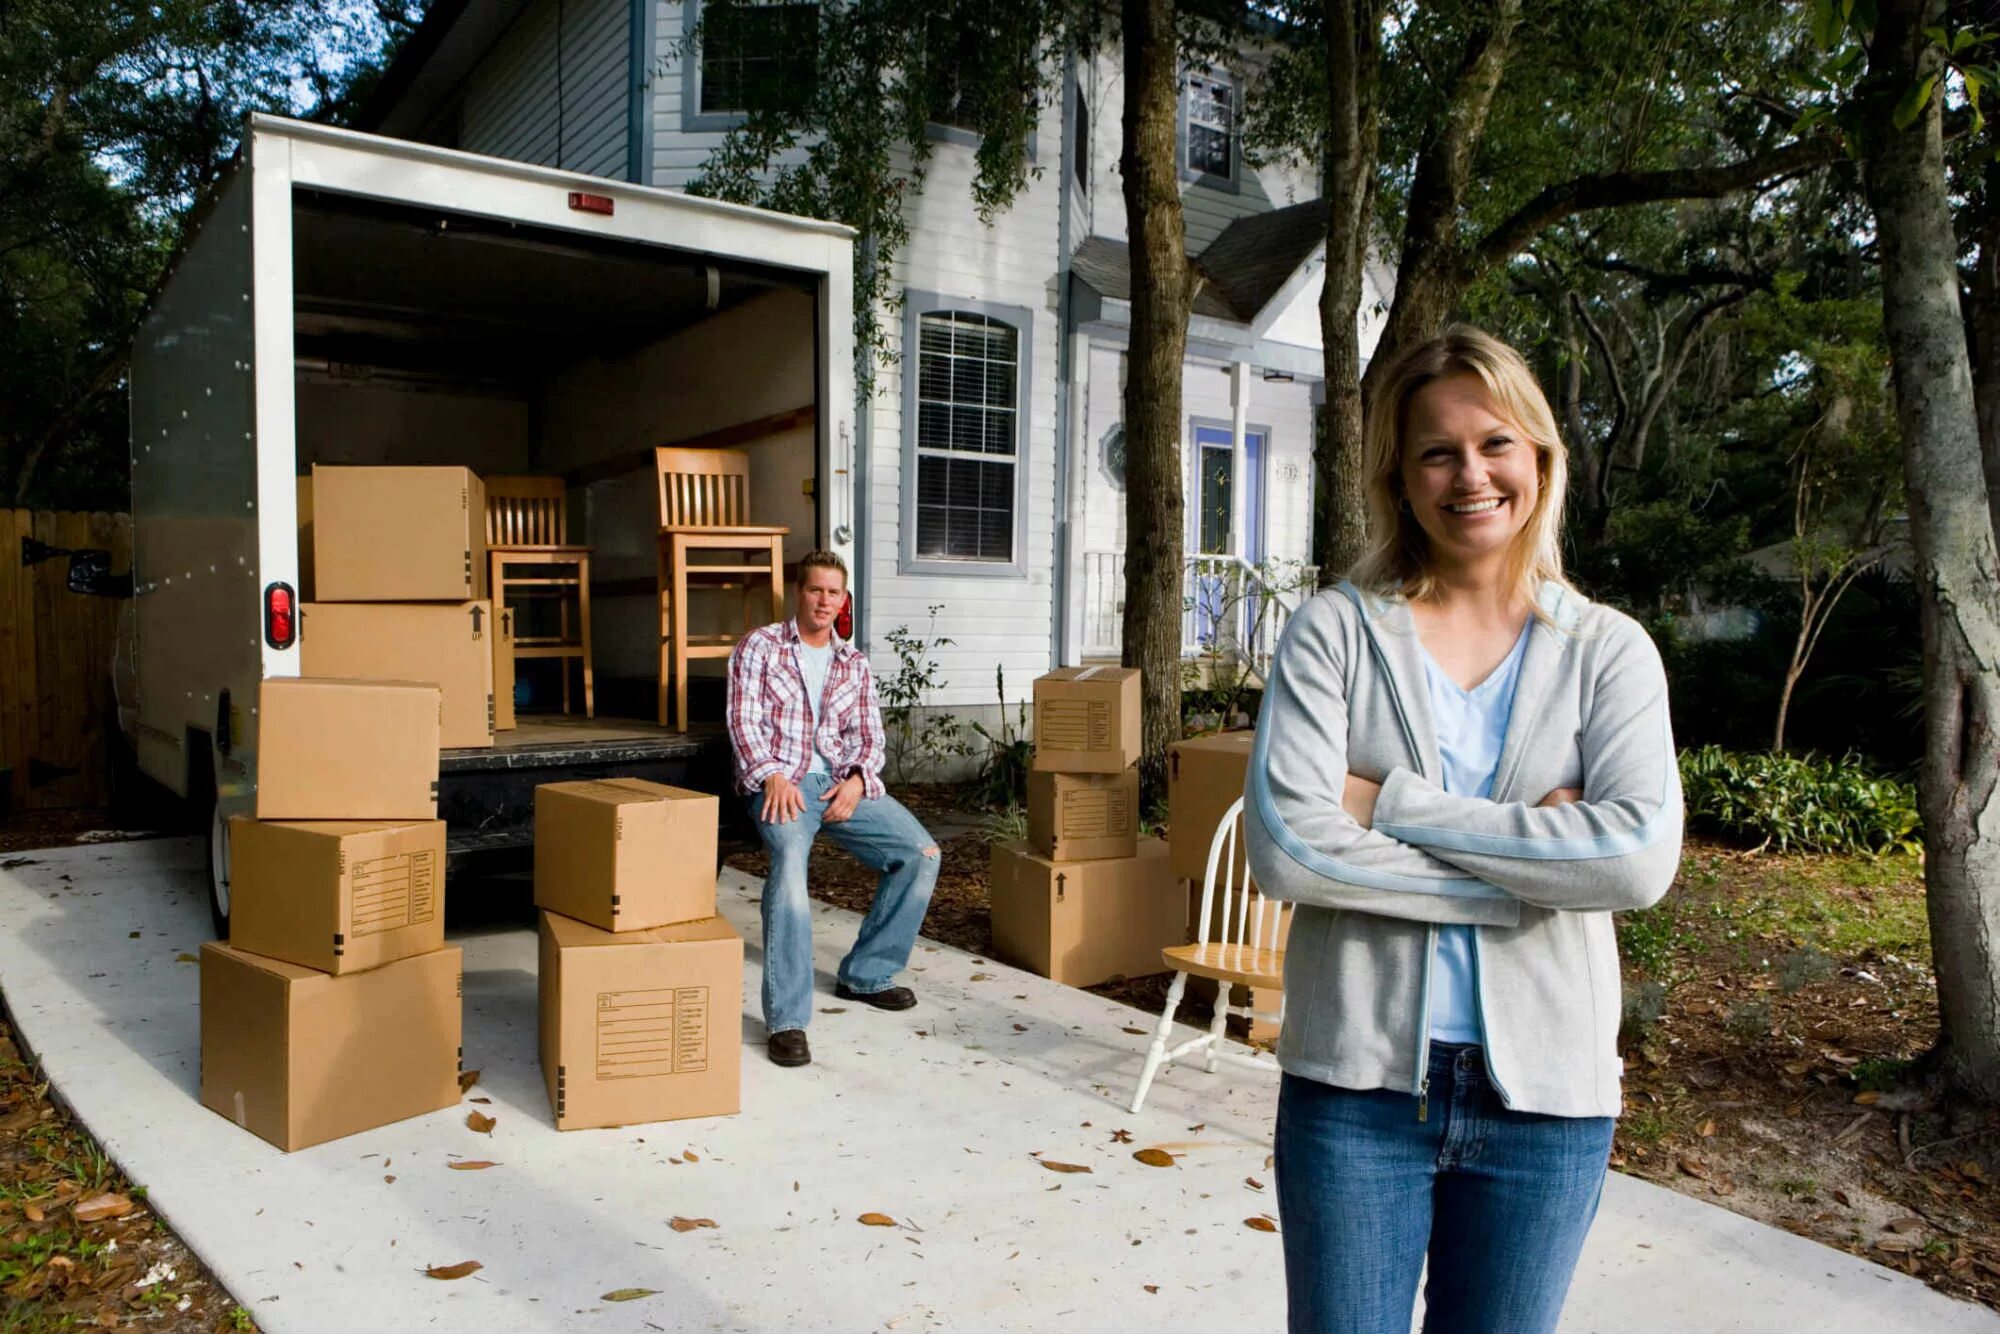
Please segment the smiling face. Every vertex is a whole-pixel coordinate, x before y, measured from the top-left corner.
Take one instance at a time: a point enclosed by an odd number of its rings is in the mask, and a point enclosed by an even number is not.
[[[1430,561],[1442,575],[1485,573],[1502,568],[1516,540],[1534,513],[1541,491],[1538,450],[1524,431],[1503,415],[1479,376],[1462,372],[1432,380],[1411,395],[1404,417],[1399,477],[1410,515],[1429,539]]]

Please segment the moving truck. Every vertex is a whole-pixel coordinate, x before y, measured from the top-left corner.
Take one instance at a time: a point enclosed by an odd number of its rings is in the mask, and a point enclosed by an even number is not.
[[[534,786],[544,782],[620,774],[723,792],[730,780],[727,743],[714,723],[683,733],[657,726],[658,643],[656,445],[735,447],[749,455],[752,522],[788,525],[787,561],[818,545],[853,559],[853,232],[840,226],[641,186],[260,115],[249,120],[239,161],[197,221],[139,332],[131,363],[134,676],[120,716],[142,771],[208,813],[213,906],[219,927],[228,918],[228,818],[252,810],[258,775],[256,701],[262,679],[301,675],[300,604],[311,600],[308,477],[316,464],[458,467],[483,475],[553,475],[566,479],[571,542],[590,546],[597,718],[526,713],[491,745],[444,750],[439,787],[452,864],[531,843]],[[696,715],[721,716],[714,681]]]

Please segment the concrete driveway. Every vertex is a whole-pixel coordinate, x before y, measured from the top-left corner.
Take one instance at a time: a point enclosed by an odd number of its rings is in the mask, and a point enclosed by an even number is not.
[[[741,1116],[563,1134],[553,1130],[536,1060],[535,938],[525,913],[452,913],[465,958],[465,1060],[498,1123],[490,1138],[467,1129],[462,1106],[286,1156],[199,1105],[196,950],[207,933],[203,847],[191,840],[157,840],[23,853],[33,863],[0,872],[0,985],[24,1038],[69,1103],[190,1246],[267,1331],[771,1329],[1282,1329],[1280,1241],[1243,1220],[1275,1211],[1267,1166],[1276,1082],[1240,1069],[1169,1071],[1136,1118],[1123,1110],[1141,1062],[1145,1016],[944,946],[919,947],[919,1009],[894,1016],[834,1001],[830,977],[856,917],[816,904],[821,993],[811,1068],[780,1072],[761,1058],[756,880],[726,871],[720,902],[748,939]],[[1613,1175],[1564,1320],[1564,1330],[1995,1330],[2000,1316],[1941,1297],[1917,1281],[1645,1183]],[[458,1282],[426,1279],[423,1267],[468,1259],[485,1267]],[[1131,1153],[1155,1144],[1181,1155],[1173,1169],[1145,1167]],[[489,1171],[450,1171],[453,1157],[498,1160]],[[713,1219],[715,1227],[675,1232],[674,1217]],[[864,1211],[894,1217],[896,1228],[858,1225]],[[655,1294],[614,1303],[603,1294],[636,1287]],[[1092,1168],[1059,1175],[1035,1155]]]

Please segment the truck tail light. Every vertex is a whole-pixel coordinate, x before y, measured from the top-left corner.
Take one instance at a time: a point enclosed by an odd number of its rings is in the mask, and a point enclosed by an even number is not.
[[[264,597],[264,627],[266,642],[273,649],[281,650],[293,647],[297,638],[297,609],[294,591],[291,586],[281,582],[275,582],[267,586]]]

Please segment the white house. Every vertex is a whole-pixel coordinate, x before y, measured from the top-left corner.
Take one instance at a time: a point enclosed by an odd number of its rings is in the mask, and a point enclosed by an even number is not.
[[[924,190],[909,203],[910,235],[894,274],[908,301],[891,335],[901,358],[878,375],[872,401],[858,406],[854,519],[856,634],[882,667],[886,632],[898,626],[950,636],[935,704],[965,711],[994,703],[995,665],[1004,669],[1011,699],[1047,668],[1118,652],[1124,517],[1121,399],[1130,316],[1128,247],[1119,172],[1123,72],[1115,53],[1066,63],[1060,107],[1045,113],[1031,149],[1042,170],[989,228],[971,204],[975,138],[969,127],[940,124]],[[1309,173],[1246,163],[1240,141],[1241,77],[1220,70],[1190,73],[1183,84],[1180,147],[1188,244],[1206,278],[1189,331],[1183,412],[1189,559],[1188,652],[1198,652],[1217,636],[1216,594],[1241,585],[1245,566],[1309,560],[1314,423],[1322,370],[1318,321],[1324,217]],[[674,189],[693,179],[740,113],[731,96],[810,34],[816,3],[763,3],[755,41],[706,42],[698,58],[682,58],[681,40],[701,0],[438,0],[361,116],[361,129]],[[1363,346],[1371,346],[1393,274],[1370,271]]]

